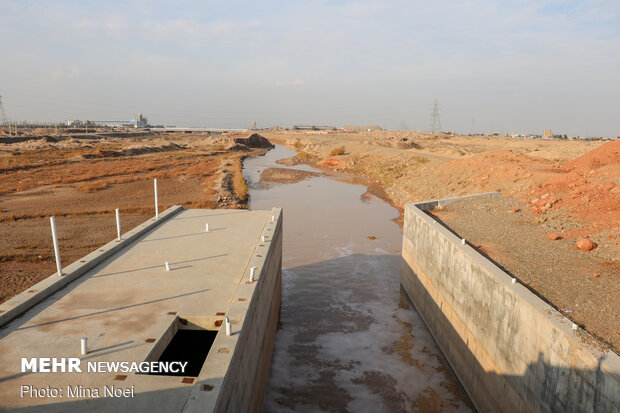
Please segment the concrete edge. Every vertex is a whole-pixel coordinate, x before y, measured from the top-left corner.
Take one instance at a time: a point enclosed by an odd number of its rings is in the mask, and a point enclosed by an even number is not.
[[[448,240],[463,249],[464,253],[494,277],[507,288],[513,290],[516,297],[543,315],[551,323],[564,333],[573,341],[590,353],[600,361],[600,368],[620,378],[620,356],[611,350],[601,351],[584,342],[572,328],[573,322],[533,293],[518,281],[512,285],[512,277],[498,267],[468,244],[462,245],[462,240],[425,212],[439,205],[447,205],[462,199],[487,195],[501,195],[497,192],[488,192],[451,198],[407,204],[404,208],[408,208],[415,214],[429,225],[435,226],[436,230]],[[587,334],[594,342],[600,342],[586,330],[578,327],[581,332]]]
[[[460,196],[456,197],[425,201],[410,204],[406,204],[405,207],[410,206],[415,206],[422,211],[426,211],[434,209],[436,207],[442,208],[446,206],[451,203],[464,199],[475,197],[488,195],[501,196],[500,192],[486,192],[482,193]]]
[[[101,247],[64,268],[62,278],[55,273],[0,305],[0,327],[5,325],[87,272],[102,262],[127,246],[143,235],[161,224],[184,209],[182,205],[175,205],[160,214],[159,218],[152,218],[146,221],[122,235],[122,240],[113,240]]]
[[[214,411],[218,404],[224,385],[232,372],[231,366],[237,350],[237,345],[244,330],[247,312],[250,306],[255,299],[255,294],[258,286],[264,278],[264,271],[267,261],[272,252],[272,245],[271,238],[282,224],[282,207],[273,207],[261,232],[246,266],[240,277],[237,289],[233,294],[226,314],[231,321],[232,333],[231,337],[226,335],[224,322],[220,327],[205,361],[197,378],[194,386],[182,411],[187,413],[202,411]],[[251,266],[256,266],[256,281],[248,283]],[[206,384],[214,388],[207,392],[200,390]],[[240,292],[243,292],[243,298],[250,298],[245,301],[239,301]],[[225,353],[219,351],[222,347],[230,350]],[[267,237],[266,242],[262,243],[261,239],[263,235]],[[276,218],[271,222],[271,216]]]

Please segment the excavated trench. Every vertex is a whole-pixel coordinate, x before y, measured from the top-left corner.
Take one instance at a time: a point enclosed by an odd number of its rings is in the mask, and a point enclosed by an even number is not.
[[[402,229],[392,220],[400,215],[397,210],[378,198],[368,194],[366,186],[347,183],[325,176],[311,176],[299,182],[264,185],[260,183],[260,173],[268,168],[283,168],[276,160],[294,156],[295,152],[278,145],[264,156],[244,160],[244,174],[249,186],[250,209],[264,209],[279,206],[284,208],[283,278],[281,325],[277,333],[264,409],[268,412],[319,411],[331,412],[362,411],[471,411],[471,406],[422,320],[400,288],[400,252],[402,241]],[[290,169],[321,172],[304,165],[298,165]]]

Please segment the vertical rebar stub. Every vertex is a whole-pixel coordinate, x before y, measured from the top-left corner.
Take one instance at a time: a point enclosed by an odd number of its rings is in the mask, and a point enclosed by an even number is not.
[[[255,268],[254,266],[250,268],[250,272],[249,279],[250,282],[254,282],[255,280],[255,276],[256,266]]]
[[[571,327],[573,331],[577,331],[578,327],[579,326],[575,323],[572,323]]]
[[[466,244],[466,240],[464,238],[461,240],[461,244],[464,245]]]
[[[155,207],[155,217],[158,218],[159,218],[158,204],[158,195],[157,180],[155,177],[154,182],[154,189]]]
[[[207,222],[205,225],[205,232],[209,232],[209,225]]]
[[[225,324],[226,334],[227,336],[231,336],[232,334],[232,328],[231,323],[227,315],[225,318]]]
[[[81,340],[81,353],[82,355],[86,355],[88,353],[87,342],[88,341],[87,337],[82,337]]]
[[[116,208],[115,211],[116,218],[117,232],[117,237],[119,241],[122,240],[121,230],[120,217],[120,213],[119,208]]]
[[[58,238],[56,228],[55,217],[51,215],[50,219],[51,229],[52,230],[53,244],[58,276],[62,276],[62,266],[60,258],[59,249]]]
[[[166,271],[170,271],[170,266],[169,262],[166,261],[165,263],[165,267]]]
[[[517,281],[516,278],[512,278],[511,282],[513,283],[511,284],[516,284]]]
[[[265,235],[262,235],[261,237],[261,241],[264,242],[266,241],[266,239]]]

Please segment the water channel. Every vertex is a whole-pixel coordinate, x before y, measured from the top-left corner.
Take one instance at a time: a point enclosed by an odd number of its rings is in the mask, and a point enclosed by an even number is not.
[[[327,176],[314,177],[294,184],[265,184],[260,182],[260,173],[268,167],[285,167],[275,161],[297,154],[280,145],[263,156],[245,159],[244,172],[250,191],[250,209],[270,209],[274,206],[284,207],[283,279],[281,325],[277,334],[264,410],[268,412],[335,412],[470,411],[470,405],[419,315],[412,307],[400,287],[400,252],[402,240],[401,228],[391,220],[399,215],[397,210],[377,197],[368,194],[366,186],[350,184]],[[291,168],[320,172],[307,166],[296,166]]]

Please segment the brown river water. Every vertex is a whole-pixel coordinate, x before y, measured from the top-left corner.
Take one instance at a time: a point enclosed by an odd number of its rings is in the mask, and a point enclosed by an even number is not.
[[[472,410],[470,405],[424,323],[400,287],[400,252],[402,241],[402,229],[392,220],[400,215],[397,210],[379,198],[363,196],[367,187],[347,183],[327,177],[316,177],[293,184],[259,184],[260,172],[269,167],[284,167],[274,162],[297,154],[280,145],[263,156],[245,159],[244,171],[250,190],[250,209],[269,209],[277,205],[284,210],[283,279],[281,325],[277,333],[269,381],[264,408],[265,412],[397,412],[410,411],[433,412],[463,412]],[[290,169],[316,170],[302,165]]]

